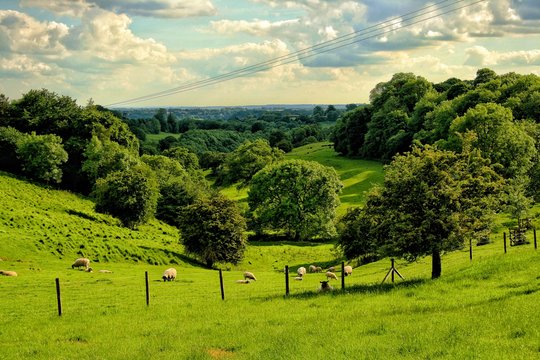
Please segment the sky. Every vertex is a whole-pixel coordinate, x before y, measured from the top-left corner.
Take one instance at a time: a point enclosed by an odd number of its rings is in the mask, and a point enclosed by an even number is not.
[[[410,72],[436,83],[450,78],[473,79],[478,69],[488,67],[500,74],[511,72],[540,75],[540,0],[350,0],[1,0],[0,5],[0,92],[14,101],[30,90],[43,88],[74,98],[82,106],[89,101],[106,106],[225,106],[279,104],[344,104],[369,102],[369,91],[378,83],[388,81],[396,72]],[[262,69],[253,66],[271,60],[263,71],[234,76],[244,69]],[[220,80],[210,86],[184,87],[190,84],[207,84],[208,79]],[[356,34],[354,41],[344,42],[350,34]],[[171,89],[183,90],[169,95]],[[138,98],[145,101],[126,102]]]

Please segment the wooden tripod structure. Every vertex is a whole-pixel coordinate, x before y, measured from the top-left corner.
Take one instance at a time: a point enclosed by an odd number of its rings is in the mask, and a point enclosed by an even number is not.
[[[404,279],[404,278],[395,267],[395,259],[393,258],[391,258],[391,267],[390,269],[384,278],[382,282],[383,284],[391,273],[391,280],[393,284],[395,279],[395,274],[397,274],[403,281]]]

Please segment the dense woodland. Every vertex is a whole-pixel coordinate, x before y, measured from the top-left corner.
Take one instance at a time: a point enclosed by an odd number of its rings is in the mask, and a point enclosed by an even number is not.
[[[425,255],[434,256],[433,278],[440,276],[440,253],[461,248],[466,239],[488,238],[492,216],[499,211],[508,211],[519,223],[534,200],[540,197],[540,166],[538,152],[540,145],[540,78],[534,75],[498,74],[488,69],[480,69],[473,80],[449,79],[437,85],[411,73],[399,73],[371,90],[369,105],[350,105],[345,109],[316,106],[311,112],[277,111],[248,111],[226,119],[182,117],[160,108],[150,117],[127,118],[124,113],[107,109],[92,103],[80,107],[73,99],[45,90],[32,90],[13,101],[0,94],[0,169],[53,186],[93,196],[97,211],[117,216],[125,226],[134,228],[155,217],[179,228],[187,251],[197,256],[209,266],[216,262],[239,262],[246,245],[246,229],[256,234],[283,234],[297,240],[336,239],[345,256],[371,259],[386,255],[397,255],[412,259]],[[296,146],[332,139],[336,151],[345,156],[379,160],[388,163],[384,184],[372,190],[364,207],[350,210],[338,223],[335,215],[341,184],[334,170],[312,162],[285,161],[283,155]],[[250,187],[247,211],[218,193],[218,186]],[[170,133],[158,141],[150,141],[148,134]],[[206,238],[207,242],[191,240]],[[193,224],[205,224],[194,229]]]

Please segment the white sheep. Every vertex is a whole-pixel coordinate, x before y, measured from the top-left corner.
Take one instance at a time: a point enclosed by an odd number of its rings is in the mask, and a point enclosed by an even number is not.
[[[327,271],[332,272],[336,271],[335,270],[335,266],[332,266],[328,268]]]
[[[89,268],[86,268],[85,272],[93,272],[93,269],[91,267],[87,267]]]
[[[89,268],[90,260],[86,258],[79,258],[75,260],[75,261],[72,265],[72,269],[77,268],[83,267],[86,269],[88,269]]]
[[[255,280],[257,280],[254,274],[250,272],[246,271],[245,271],[243,275],[244,277],[244,279],[249,279],[257,281]]]
[[[297,269],[297,273],[299,277],[303,277],[306,273],[306,269],[305,267],[301,267]]]
[[[319,292],[323,292],[332,291],[333,289],[333,288],[329,283],[329,281],[320,281],[321,284],[318,290]]]
[[[237,280],[234,282],[241,284],[250,284],[250,280],[248,279],[244,279],[246,280]]]
[[[19,276],[18,275],[15,271],[4,270],[0,270],[0,275],[15,277]]]
[[[338,279],[335,273],[328,271],[327,271],[325,275],[326,275],[327,279],[333,279],[338,280]]]
[[[352,275],[353,270],[352,266],[346,265],[348,266],[344,266],[344,275],[347,276]]]
[[[309,269],[308,267],[310,273],[318,272],[317,271],[317,266],[315,265],[309,265]]]
[[[301,276],[296,276],[298,277],[294,277],[294,280],[302,281],[303,279],[303,277]]]
[[[175,268],[170,268],[165,270],[162,277],[163,279],[163,281],[174,281],[177,275],[177,272]]]
[[[97,272],[101,273],[112,273],[112,271],[104,269],[102,269]]]

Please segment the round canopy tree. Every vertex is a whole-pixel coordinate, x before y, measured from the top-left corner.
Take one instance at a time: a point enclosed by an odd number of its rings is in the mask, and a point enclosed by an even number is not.
[[[348,257],[360,256],[370,252],[375,246],[383,255],[400,256],[412,261],[421,256],[432,255],[432,279],[441,276],[441,253],[456,250],[463,247],[464,241],[473,237],[485,236],[489,229],[490,216],[498,203],[498,198],[503,188],[504,181],[489,165],[489,161],[482,158],[477,150],[468,145],[460,155],[450,151],[442,151],[432,147],[415,148],[409,153],[395,157],[394,161],[387,167],[383,186],[374,190],[368,198],[366,205],[357,215],[358,227],[359,231],[351,236],[350,232],[344,232],[340,238],[340,245]]]
[[[157,201],[159,194],[158,184],[154,173],[145,165],[140,164],[121,171],[116,171],[111,173],[104,178],[98,179],[95,186],[94,194],[96,201],[96,211],[109,214],[120,219],[125,226],[131,228],[135,228],[149,220],[155,213]]]
[[[215,262],[228,262],[236,264],[243,259],[246,243],[245,235],[246,225],[235,202],[218,193],[208,199],[199,199],[192,204],[183,208],[180,212],[179,227],[181,231],[181,239],[187,253],[193,254],[200,258],[208,267],[212,267]]]
[[[253,177],[248,195],[249,213],[254,227],[258,232],[266,229],[280,231],[284,230],[296,240],[305,240],[311,237],[320,236],[331,236],[335,234],[335,220],[336,208],[340,203],[338,195],[342,189],[342,185],[334,169],[311,161],[292,160],[272,165],[261,170]]]

